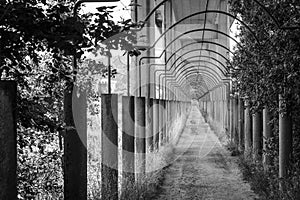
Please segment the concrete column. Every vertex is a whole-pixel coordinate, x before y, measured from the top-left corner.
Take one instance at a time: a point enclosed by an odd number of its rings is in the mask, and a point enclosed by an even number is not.
[[[173,114],[172,105],[172,100],[169,100],[168,103],[169,106],[168,111],[168,121],[169,125],[168,136],[168,141],[169,143],[172,139],[171,140],[172,135],[171,135],[172,133],[171,132],[173,125],[173,119],[172,112]]]
[[[217,102],[215,99],[213,103],[214,107],[214,121],[217,122]]]
[[[164,106],[165,110],[164,113],[165,129],[164,128],[165,132],[164,130],[165,138],[165,143],[169,142],[168,141],[168,131],[169,127],[168,114],[168,100],[166,100],[168,99],[164,100]]]
[[[166,103],[166,109],[167,107],[166,112],[167,112],[166,115],[167,116],[166,118],[166,122],[168,129],[167,127],[166,137],[167,137],[166,139],[169,144],[170,138],[170,130],[172,126],[171,112],[170,101],[171,100],[167,100]]]
[[[244,129],[245,133],[244,137],[245,145],[245,152],[244,152],[246,157],[250,155],[251,151],[251,133],[251,124],[250,107],[250,103],[248,99],[246,99],[245,102],[245,114],[244,118],[245,120]]]
[[[204,108],[203,108],[205,112],[206,114],[207,112],[207,101],[205,99],[204,104]]]
[[[85,92],[81,92],[78,96],[77,93],[78,88],[73,85],[71,83],[65,91],[64,96],[64,120],[66,125],[64,141],[64,199],[69,200],[75,199],[82,200],[87,198],[87,131],[87,101]]]
[[[226,101],[226,117],[227,125],[227,129],[229,133],[229,135],[231,134],[230,129],[231,131],[231,122],[230,109],[231,111],[230,107],[231,103],[230,105],[230,96]]]
[[[233,115],[234,111],[233,113],[233,108],[234,104],[233,99],[234,98],[230,97],[229,106],[230,107],[229,110],[230,126],[230,140],[233,145],[234,141],[234,122]]]
[[[220,125],[221,119],[221,113],[220,104],[220,100],[218,100],[216,101],[217,115],[216,113],[217,119],[217,121]]]
[[[217,120],[220,125],[221,123],[221,102],[219,99],[217,102]]]
[[[159,129],[160,131],[159,126],[159,101],[158,99],[154,99],[153,102],[153,129],[154,145],[154,150],[158,150],[159,146]]]
[[[258,112],[254,114],[253,115],[253,146],[252,150],[253,158],[254,160],[258,160],[260,159],[261,151],[262,129],[262,121],[261,114],[262,113]]]
[[[153,127],[153,99],[151,98],[147,98],[146,101],[146,109],[147,107],[146,114],[146,137],[147,139],[146,150],[152,152],[154,147]]]
[[[224,118],[224,109],[223,100],[220,100],[220,121],[223,129],[224,127],[225,129]]]
[[[237,97],[234,97],[233,100],[233,128],[234,142],[236,147],[238,147],[239,143],[238,127],[238,101]]]
[[[239,121],[238,119],[239,126],[238,131],[239,129],[239,151],[243,151],[244,149],[244,116],[245,118],[244,113],[244,103],[243,99],[240,98],[239,101],[239,109],[238,107],[239,113],[238,112],[239,117]]]
[[[139,182],[142,178],[145,178],[146,166],[146,132],[145,128],[146,122],[146,111],[145,113],[146,105],[146,99],[143,97],[137,97],[136,99],[135,114],[135,119],[136,125],[135,129],[136,147],[136,171],[138,174],[138,178]]]
[[[211,116],[210,111],[211,113],[210,105],[210,101],[207,101],[207,116],[206,114],[207,121],[205,122],[209,122],[210,114]]]
[[[122,173],[122,187],[126,188],[129,184],[133,184],[135,180],[135,136],[135,103],[134,105],[135,98],[132,96],[123,96],[122,99]]]
[[[219,108],[220,118],[220,122],[222,129],[224,126],[224,114],[223,105],[223,101],[221,98],[219,101]]]
[[[160,141],[160,146],[163,146],[164,144],[164,128],[165,130],[164,125],[165,125],[164,122],[164,100],[159,100],[159,129],[160,135],[159,133],[160,137],[159,139]]]
[[[226,109],[226,102],[224,99],[222,102],[222,106],[223,120],[223,125],[225,131],[227,128],[227,124]]]
[[[227,116],[227,111],[226,100],[224,100],[222,101],[223,113],[223,122],[224,126],[223,124],[225,130],[228,129],[227,122],[227,118],[226,114]]]
[[[177,115],[176,113],[177,117],[179,117],[181,116],[179,105],[179,103],[176,99],[175,103],[176,107],[176,111]]]
[[[214,122],[214,100],[211,100],[210,105],[211,110],[210,113],[211,118]]]
[[[17,86],[15,82],[11,81],[0,81],[0,199],[7,200],[13,200],[17,199],[17,177],[16,173],[17,167],[17,156],[16,121],[16,102]]]
[[[266,152],[267,150],[267,141],[272,137],[271,128],[269,122],[270,124],[270,119],[269,110],[267,106],[266,106],[263,111],[263,151]],[[265,153],[263,155],[263,161],[264,169],[267,170],[271,163],[271,157]]]
[[[214,121],[216,124],[217,120],[217,100],[215,100],[213,101],[214,109],[214,115],[213,113],[214,117]]]
[[[286,177],[286,176],[288,172],[289,162],[291,156],[292,150],[292,128],[291,117],[289,112],[288,110],[279,114],[279,178],[281,178]],[[283,110],[281,109],[285,106],[286,102],[286,101],[281,94],[279,97],[279,108],[281,112]]]
[[[115,94],[102,94],[101,97],[102,102],[101,105],[101,114],[102,118],[101,122],[102,132],[101,148],[102,156],[102,167],[101,174],[102,180],[101,199],[114,199],[112,200],[118,199],[118,124],[117,126],[118,120],[118,96]]]

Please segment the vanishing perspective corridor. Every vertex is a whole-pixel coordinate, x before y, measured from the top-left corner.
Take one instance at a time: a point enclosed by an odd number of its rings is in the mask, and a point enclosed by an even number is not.
[[[229,152],[221,145],[217,137],[205,121],[195,104],[191,109],[186,126],[178,143],[175,148],[175,153],[176,159],[167,170],[163,186],[160,194],[156,199],[189,199],[222,200],[248,200],[255,199],[255,195],[251,190],[249,184],[244,182],[241,177],[241,174],[237,166],[235,157],[231,157]]]

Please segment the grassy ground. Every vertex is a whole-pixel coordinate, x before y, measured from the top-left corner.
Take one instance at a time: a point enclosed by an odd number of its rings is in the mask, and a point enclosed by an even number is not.
[[[244,179],[249,182],[253,191],[259,195],[259,199],[264,200],[300,200],[300,177],[299,168],[295,169],[290,169],[291,172],[288,177],[284,178],[278,178],[278,166],[272,166],[266,171],[265,171],[261,162],[255,162],[250,159],[248,159],[241,155],[239,158],[239,166],[243,174]]]
[[[158,152],[154,152],[147,155],[147,159],[146,163],[147,168],[147,172],[145,176],[140,178],[140,181],[136,181],[134,184],[130,182],[125,185],[121,186],[122,172],[122,154],[121,156],[122,148],[122,139],[121,126],[122,128],[121,104],[119,104],[119,113],[118,117],[119,135],[118,144],[119,142],[119,156],[118,160],[119,168],[119,192],[122,187],[122,193],[123,194],[119,193],[119,198],[124,200],[131,199],[129,200],[140,199],[153,199],[159,191],[161,185],[164,179],[164,175],[165,171],[168,167],[172,159],[173,151],[173,144],[175,144],[179,137],[185,125],[186,116],[174,117],[175,120],[172,123],[172,128],[170,128],[173,138],[168,145],[162,146]],[[88,199],[100,199],[101,189],[101,129],[100,122],[101,120],[98,116],[102,116],[101,115],[95,116],[89,116],[89,120],[91,124],[88,129],[88,195]]]

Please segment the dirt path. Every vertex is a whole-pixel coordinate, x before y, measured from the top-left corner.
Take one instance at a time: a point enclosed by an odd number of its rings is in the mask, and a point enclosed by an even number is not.
[[[175,149],[175,155],[177,158],[167,170],[165,179],[161,193],[156,199],[185,199],[226,200],[248,200],[255,199],[255,194],[250,190],[250,185],[242,180],[240,172],[235,161],[236,158],[230,157],[228,152],[221,146],[218,139],[209,128],[208,124],[206,124],[196,106],[193,106],[185,129]]]

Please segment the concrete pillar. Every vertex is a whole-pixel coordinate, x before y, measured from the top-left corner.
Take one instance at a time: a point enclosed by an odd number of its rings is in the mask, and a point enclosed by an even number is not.
[[[146,111],[145,113],[146,105],[146,99],[143,97],[137,97],[136,99],[135,112],[135,118],[136,126],[135,130],[136,146],[136,171],[138,174],[138,178],[139,182],[142,178],[144,178],[146,170],[146,132],[145,128],[146,122]]]
[[[245,113],[244,117],[245,121],[244,128],[245,133],[244,137],[245,145],[245,152],[244,152],[246,157],[250,155],[251,151],[251,133],[251,124],[250,107],[250,103],[248,99],[246,99],[245,102]]]
[[[223,124],[224,122],[224,129],[228,131],[228,127],[229,129],[228,124],[227,112],[228,112],[227,106],[227,102],[225,99],[223,102],[223,113],[224,117],[223,115],[224,120]]]
[[[17,86],[15,82],[11,81],[0,81],[0,199],[7,200],[13,200],[17,199],[17,177],[16,173],[17,167],[17,156],[16,121],[16,102]]]
[[[171,117],[172,125],[174,125],[174,123],[177,117],[176,115],[177,113],[176,109],[175,102],[173,99],[171,102]],[[170,133],[170,134],[170,138],[172,141],[173,137],[172,133]]]
[[[135,180],[135,136],[135,107],[134,100],[135,102],[135,97],[131,96],[123,96],[122,99],[122,187],[126,188],[129,184],[133,184]]]
[[[227,107],[226,100],[223,100],[223,104],[222,102],[223,108],[223,118],[224,130],[228,130],[228,127],[227,120],[228,122],[227,117]]]
[[[225,125],[224,110],[224,105],[223,100],[220,100],[220,119],[222,127],[223,128],[225,129]]]
[[[153,102],[153,129],[154,145],[154,150],[158,150],[159,146],[159,130],[160,132],[159,125],[159,101],[158,99],[154,99]]]
[[[239,109],[238,113],[239,117],[238,123],[239,127],[238,129],[239,133],[239,151],[243,151],[244,149],[244,116],[245,118],[244,113],[244,103],[243,99],[240,98],[239,101],[239,106],[238,111]]]
[[[261,112],[256,112],[258,113],[253,114],[253,146],[252,150],[253,158],[254,160],[258,160],[260,159],[261,151],[262,129],[262,123]]]
[[[234,141],[234,120],[233,115],[234,111],[233,113],[233,108],[234,104],[233,99],[234,98],[230,97],[229,104],[229,110],[230,126],[230,140],[233,145]]]
[[[286,176],[288,172],[289,162],[291,156],[292,150],[292,126],[291,119],[292,121],[290,114],[288,109],[287,111],[279,113],[279,178],[287,177]],[[285,106],[286,102],[286,101],[281,94],[279,97],[279,108],[281,112],[283,110],[281,109]]]
[[[263,111],[263,151],[266,152],[267,150],[267,141],[272,137],[271,128],[269,122],[270,124],[270,119],[269,110],[267,106],[266,106]],[[265,153],[263,155],[263,162],[264,168],[266,171],[271,164],[271,157]]]
[[[65,91],[64,98],[64,119],[66,126],[66,133],[64,139],[64,199],[69,200],[75,199],[82,200],[87,198],[87,132],[87,101],[85,92],[81,92],[77,96],[77,88],[71,84]]]
[[[102,178],[101,199],[114,199],[112,200],[118,199],[118,124],[117,126],[118,120],[118,96],[115,94],[102,94],[101,97],[102,102],[101,105],[101,114],[102,140],[101,139],[102,165],[101,176]]]
[[[211,107],[210,115],[213,122],[214,120],[214,100],[211,100],[210,105],[210,109]]]
[[[220,99],[218,103],[219,105],[219,122],[221,127],[223,128],[224,127],[223,120],[223,101]]]
[[[231,131],[231,122],[230,109],[231,111],[230,107],[231,103],[230,105],[230,96],[226,101],[226,117],[227,125],[227,129],[229,133],[229,135],[231,134],[230,129]]]
[[[238,101],[237,97],[234,97],[233,100],[233,128],[234,142],[236,147],[238,147],[239,143],[238,127]]]
[[[214,120],[216,123],[218,119],[217,118],[217,101],[215,100],[213,101],[214,109]]]
[[[167,108],[168,110],[167,105],[167,100],[164,100],[163,102],[164,110],[163,115],[164,113],[164,142],[167,143],[167,134],[168,128],[167,113]]]
[[[207,118],[206,122],[209,122],[210,114],[210,101],[207,101],[207,111],[206,118]]]
[[[171,132],[173,125],[173,118],[172,113],[173,115],[172,104],[172,100],[169,100],[168,103],[169,107],[168,108],[168,121],[169,125],[168,134],[168,141],[169,143],[172,139],[171,136],[172,138],[172,134]]]
[[[167,100],[166,103],[166,122],[167,126],[166,135],[166,140],[168,144],[170,140],[170,130],[172,126],[171,112],[170,101],[171,100]]]
[[[220,125],[221,123],[221,108],[220,110],[221,106],[221,101],[219,100],[215,103],[217,103],[217,120]]]
[[[164,101],[164,106],[165,110],[164,112],[165,128],[165,132],[164,130],[165,134],[165,143],[169,142],[168,141],[168,131],[169,127],[168,114],[168,101],[166,98]]]
[[[220,100],[218,100],[219,110],[219,116],[220,114],[219,119],[221,123],[222,120],[222,109],[221,111],[222,107],[222,101]]]
[[[146,142],[147,142],[146,146],[146,150],[152,152],[154,147],[153,127],[153,99],[151,98],[147,98],[146,101],[146,109],[147,107],[146,114],[146,138],[147,138]]]
[[[215,100],[213,104],[214,104],[214,121],[215,123],[218,122],[218,118],[217,111],[218,111],[217,104],[217,100]]]
[[[165,125],[164,122],[164,100],[159,100],[159,133],[160,137],[159,138],[160,142],[160,146],[163,146],[164,144],[164,128],[165,130],[164,125]]]

